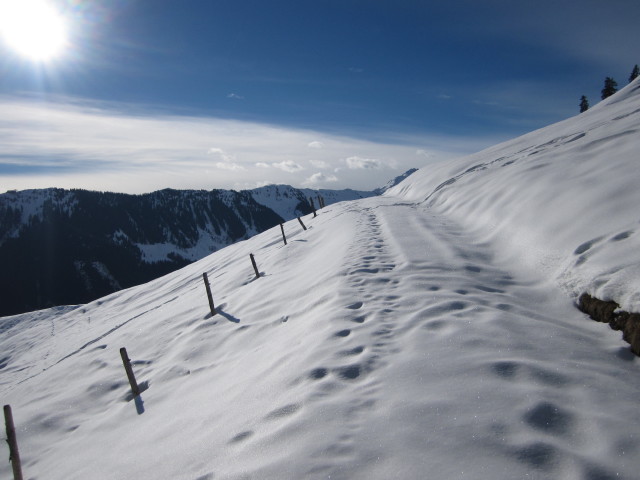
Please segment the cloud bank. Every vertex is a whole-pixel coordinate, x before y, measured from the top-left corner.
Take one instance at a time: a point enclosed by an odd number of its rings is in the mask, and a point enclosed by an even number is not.
[[[442,137],[424,138],[399,136],[392,145],[319,132],[227,119],[159,114],[135,106],[87,101],[75,98],[61,98],[54,102],[41,102],[26,97],[0,97],[0,190],[56,187],[139,193],[165,188],[194,189],[249,188],[270,183],[287,183],[295,186],[312,185],[339,188],[371,189],[384,184],[391,178],[409,168],[423,166],[427,161],[442,160],[476,151],[495,142],[486,138],[461,140]]]
[[[353,170],[362,169],[379,169],[382,167],[382,163],[379,159],[366,158],[362,158],[357,156],[353,156],[346,159],[346,161],[348,168]]]

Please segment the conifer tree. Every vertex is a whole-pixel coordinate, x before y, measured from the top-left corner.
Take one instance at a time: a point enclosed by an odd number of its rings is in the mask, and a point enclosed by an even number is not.
[[[587,97],[584,95],[582,95],[580,102],[580,113],[582,113],[588,110],[589,108],[589,103]]]
[[[610,77],[606,77],[604,85],[604,87],[601,92],[601,97],[603,100],[609,97],[617,92],[618,83],[612,78]]]
[[[629,78],[629,83],[630,83],[634,80],[639,76],[640,76],[640,70],[637,64],[636,64],[633,69]]]

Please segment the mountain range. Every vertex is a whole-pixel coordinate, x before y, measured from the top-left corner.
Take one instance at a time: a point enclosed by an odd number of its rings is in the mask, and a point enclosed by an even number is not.
[[[83,303],[124,288],[146,282],[182,267],[226,246],[269,229],[281,223],[312,211],[311,200],[318,209],[320,197],[326,205],[342,201],[369,197],[383,193],[415,170],[410,170],[376,191],[298,189],[284,185],[270,185],[246,191],[221,190],[201,191],[167,189],[142,195],[76,190],[51,189],[11,191],[0,196],[0,288],[5,294],[0,305],[0,316],[7,315],[54,306]]]

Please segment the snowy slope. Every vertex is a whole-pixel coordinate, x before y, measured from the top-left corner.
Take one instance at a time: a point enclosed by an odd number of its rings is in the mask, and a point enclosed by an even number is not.
[[[402,174],[392,179],[383,186],[375,190],[376,193],[382,194],[401,183],[407,178],[418,170],[417,168],[411,168]]]
[[[620,189],[620,175],[636,178],[633,134],[618,135],[631,129],[634,116],[614,119],[640,109],[635,91],[626,90],[588,113],[456,163],[421,170],[384,196],[330,205],[315,218],[305,217],[306,231],[294,220],[284,224],[289,244],[283,245],[279,227],[228,247],[167,276],[76,308],[66,307],[0,319],[0,399],[13,407],[26,478],[41,479],[436,479],[635,479],[640,468],[639,416],[640,365],[618,333],[588,319],[559,285],[571,286],[604,261],[614,259],[623,271],[634,271],[639,263],[627,243],[637,246],[636,192]],[[125,345],[144,391],[139,399],[132,399],[118,354]],[[582,219],[588,205],[608,212],[607,222],[597,227]],[[219,314],[210,316],[201,275],[207,271]],[[611,162],[599,169],[594,158],[604,144]],[[262,276],[255,280],[248,254],[254,253]],[[10,465],[0,461],[0,477],[9,479]],[[583,137],[544,144],[571,132]],[[570,151],[587,137],[598,142]],[[602,236],[603,240],[582,246],[586,240]],[[562,209],[553,201],[562,192]],[[599,204],[613,200],[615,208]]]
[[[249,191],[253,198],[256,202],[271,209],[284,219],[289,220],[297,217],[308,211],[308,205],[309,199],[312,199],[316,208],[319,208],[317,197],[320,195],[324,198],[326,206],[327,205],[343,201],[347,201],[375,196],[378,193],[371,191],[358,191],[349,189],[339,190],[327,190],[299,189],[286,185],[269,185],[258,188]]]
[[[638,154],[640,143],[640,84],[637,80],[621,91],[583,114],[456,161],[422,169],[390,192],[407,200],[420,202],[478,232],[503,252],[557,279],[571,296],[586,292],[605,300],[611,299],[630,311],[640,312],[640,214],[637,207],[640,203],[640,166]]]

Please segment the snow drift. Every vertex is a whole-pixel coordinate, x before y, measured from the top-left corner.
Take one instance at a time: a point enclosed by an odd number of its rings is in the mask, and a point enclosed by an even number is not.
[[[580,115],[456,161],[423,168],[391,192],[407,200],[419,201],[471,229],[481,232],[485,239],[495,243],[501,250],[557,279],[575,299],[584,291],[604,300],[613,300],[626,310],[640,312],[640,215],[637,208],[640,203],[640,166],[638,152],[640,141],[640,83],[636,80],[621,91]]]

